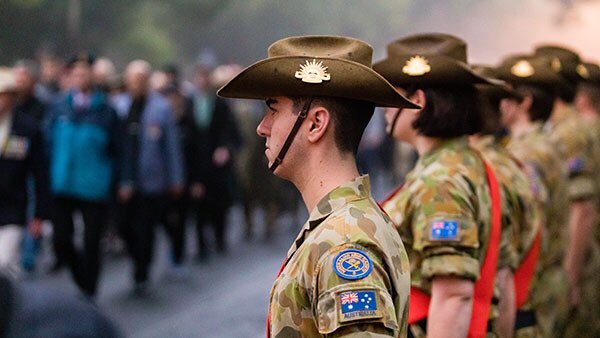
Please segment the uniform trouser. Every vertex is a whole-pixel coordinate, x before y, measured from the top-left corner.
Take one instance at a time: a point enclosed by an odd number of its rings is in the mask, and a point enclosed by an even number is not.
[[[532,304],[536,311],[537,333],[541,336],[550,338],[563,336],[567,318],[568,308],[567,296],[568,292],[567,280],[564,270],[558,262],[557,264],[545,267],[539,275],[533,286],[532,293]]]
[[[23,233],[23,229],[21,226],[12,224],[0,226],[0,269],[17,278],[20,272],[19,262],[21,241]]]
[[[166,212],[164,213],[162,222],[169,237],[172,248],[172,259],[175,264],[180,264],[183,262],[185,249],[185,235],[187,216],[187,199],[184,197],[180,198],[169,198],[167,204]]]
[[[208,222],[212,225],[214,232],[216,241],[217,251],[224,252],[226,249],[225,237],[226,229],[225,219],[227,208],[223,207],[215,207],[213,208],[209,207],[207,203],[201,202],[194,205],[196,216],[198,246],[198,254],[205,257],[208,253],[208,248],[206,240],[205,227]]]
[[[586,337],[600,337],[600,280],[600,249],[597,243],[592,243],[592,246],[586,258],[580,278],[581,298],[581,302],[578,307],[571,310],[567,321],[567,325],[565,333],[565,338]]]
[[[129,253],[132,257],[134,264],[134,281],[137,283],[148,281],[150,267],[153,256],[155,236],[155,227],[162,219],[166,205],[167,199],[164,194],[137,194],[126,204],[121,206],[120,231],[127,245]]]
[[[96,292],[100,268],[100,243],[101,237],[106,225],[108,208],[106,204],[86,201],[70,198],[58,197],[54,199],[54,212],[53,216],[54,232],[54,248],[59,260],[68,264],[75,282],[82,291],[88,295],[93,296]],[[81,212],[84,224],[83,245],[82,251],[76,250],[73,237],[74,233],[73,213],[78,210]]]

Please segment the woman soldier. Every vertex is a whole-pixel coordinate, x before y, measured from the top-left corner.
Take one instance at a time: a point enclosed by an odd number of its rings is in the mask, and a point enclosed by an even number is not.
[[[409,319],[409,337],[447,337],[484,336],[490,328],[487,324],[496,269],[500,232],[500,201],[497,182],[493,173],[478,153],[469,147],[468,136],[479,132],[483,124],[475,84],[489,82],[473,72],[466,62],[466,43],[458,38],[442,34],[424,34],[400,39],[388,45],[388,57],[373,67],[395,86],[399,92],[424,108],[420,109],[386,109],[387,132],[397,140],[407,142],[415,148],[419,156],[416,166],[407,176],[405,184],[384,202],[383,207],[395,224],[406,247],[411,263],[411,293]]]

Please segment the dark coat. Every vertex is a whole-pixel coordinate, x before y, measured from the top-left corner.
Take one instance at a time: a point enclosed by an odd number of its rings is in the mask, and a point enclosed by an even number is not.
[[[178,138],[179,132],[174,121],[171,104],[162,96],[155,93],[150,93],[145,100],[140,116],[128,118],[125,125],[126,130],[122,148],[124,155],[122,159],[121,184],[133,184],[136,189],[146,194],[159,194],[166,193],[170,187],[183,185],[184,181],[183,164],[183,158]],[[133,102],[129,96],[128,108]]]
[[[194,145],[191,151],[195,153],[187,156],[192,162],[188,164],[191,172],[191,176],[190,183],[199,182],[205,185],[206,189],[206,196],[203,202],[212,208],[228,208],[233,202],[235,186],[235,178],[233,170],[233,158],[235,150],[240,146],[240,137],[236,122],[232,112],[229,106],[225,100],[215,95],[213,106],[213,110],[210,122],[206,128],[201,128],[195,121],[191,139]],[[215,166],[213,159],[213,155],[216,149],[223,146],[227,147],[231,155],[229,162],[222,167]]]
[[[16,106],[15,111],[19,111],[24,113],[34,118],[39,121],[43,121],[48,108],[44,103],[34,96],[29,96],[25,101],[20,103]]]
[[[43,137],[38,122],[31,116],[18,112],[13,114],[12,126],[5,150],[0,155],[0,225],[11,224],[25,225],[26,219],[26,214],[28,202],[27,195],[27,182],[30,174],[34,179],[35,193],[35,217],[48,219],[49,206],[48,185],[48,165],[43,146]]]

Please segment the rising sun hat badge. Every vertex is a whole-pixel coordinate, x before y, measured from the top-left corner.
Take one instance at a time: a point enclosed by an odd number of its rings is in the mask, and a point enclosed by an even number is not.
[[[415,56],[407,60],[405,65],[402,69],[403,73],[404,73],[410,76],[420,76],[425,74],[431,71],[431,67],[428,61],[425,57],[419,56]]]
[[[583,64],[579,64],[576,68],[577,73],[584,79],[589,79],[590,77],[589,71],[588,70]]]
[[[324,66],[322,61],[317,62],[314,58],[312,62],[307,60],[305,64],[300,65],[300,70],[295,72],[295,77],[307,83],[318,84],[324,81],[329,81],[331,77],[327,71],[327,67]]]
[[[520,60],[512,66],[510,70],[512,74],[518,77],[522,78],[526,78],[532,76],[535,72],[534,68],[532,66],[528,61],[524,60]]]

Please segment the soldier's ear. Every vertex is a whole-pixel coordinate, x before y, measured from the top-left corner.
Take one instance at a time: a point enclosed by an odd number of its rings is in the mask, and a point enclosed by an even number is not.
[[[528,112],[530,109],[533,103],[533,99],[532,95],[528,94],[527,93],[519,104],[521,110]]]
[[[307,117],[308,127],[308,138],[309,142],[314,143],[318,142],[324,136],[326,132],[329,127],[330,121],[330,112],[325,108],[320,106],[316,106],[310,110]]]
[[[420,111],[425,107],[427,102],[425,93],[423,90],[419,89],[418,89],[411,95],[410,95],[409,99],[413,102],[419,105],[423,108],[419,109]]]

